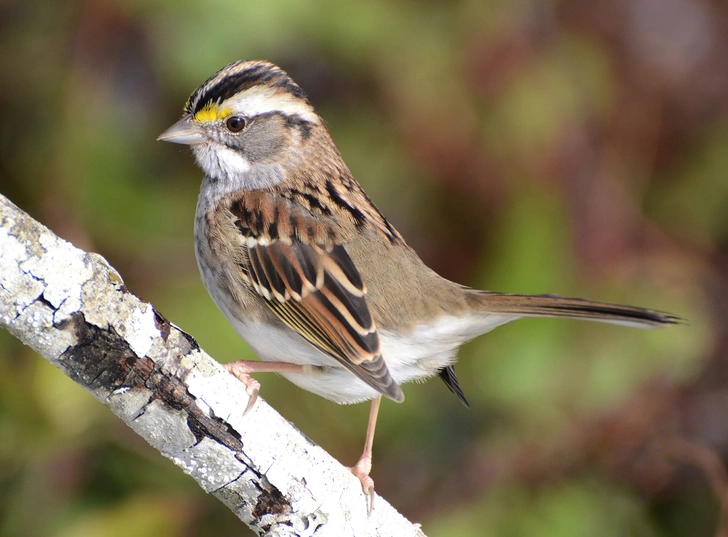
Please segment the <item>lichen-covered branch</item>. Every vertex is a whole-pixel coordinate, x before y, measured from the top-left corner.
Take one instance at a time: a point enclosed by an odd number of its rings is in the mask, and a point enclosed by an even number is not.
[[[320,448],[310,442],[261,399],[248,414],[242,415],[248,399],[244,387],[203,351],[192,337],[178,329],[148,304],[129,292],[118,273],[99,255],[82,251],[61,239],[0,195],[0,325],[46,358],[92,394],[164,455],[195,479],[204,490],[217,496],[242,520],[261,535],[372,536],[421,536],[425,535],[379,497],[371,517],[358,480]]]

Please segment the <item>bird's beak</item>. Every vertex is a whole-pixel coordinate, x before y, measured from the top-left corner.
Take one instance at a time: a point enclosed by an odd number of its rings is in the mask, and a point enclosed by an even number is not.
[[[177,122],[167,129],[157,137],[157,141],[163,141],[188,145],[195,145],[206,141],[205,131],[200,126],[193,123],[190,115],[185,115]]]

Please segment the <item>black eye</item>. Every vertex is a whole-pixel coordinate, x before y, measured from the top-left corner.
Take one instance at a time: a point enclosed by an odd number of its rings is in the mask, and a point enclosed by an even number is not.
[[[226,120],[226,126],[229,131],[235,133],[241,132],[245,128],[247,124],[246,119],[240,116],[232,116]]]

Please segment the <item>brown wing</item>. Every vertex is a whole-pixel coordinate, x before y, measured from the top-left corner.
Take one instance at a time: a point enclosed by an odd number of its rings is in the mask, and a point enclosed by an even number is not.
[[[380,393],[398,402],[404,399],[402,392],[390,375],[382,357],[379,335],[366,301],[366,288],[358,271],[334,230],[326,223],[290,200],[257,191],[245,194],[230,206],[247,253],[240,267],[253,287],[282,322],[297,332],[317,348],[334,359]]]

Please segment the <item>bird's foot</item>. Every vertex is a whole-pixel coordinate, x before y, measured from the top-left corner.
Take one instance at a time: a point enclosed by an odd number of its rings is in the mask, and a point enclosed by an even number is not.
[[[249,366],[250,362],[244,361],[237,361],[223,365],[225,369],[245,385],[246,392],[249,396],[249,400],[243,413],[243,415],[247,414],[253,407],[257,400],[260,389],[260,383],[249,374],[256,368]]]
[[[372,459],[371,454],[364,454],[353,467],[349,468],[353,475],[359,479],[364,493],[367,498],[368,504],[368,513],[370,516],[373,509],[375,493],[374,490],[374,482],[370,475],[372,464]]]

